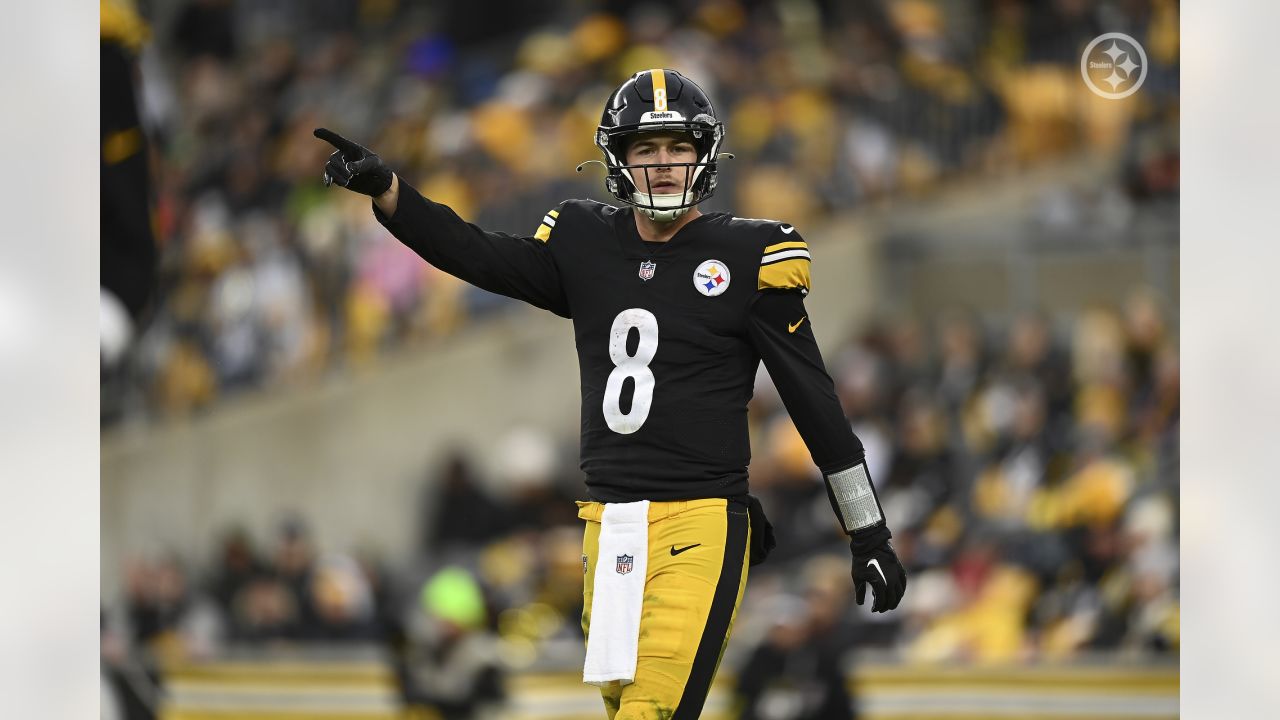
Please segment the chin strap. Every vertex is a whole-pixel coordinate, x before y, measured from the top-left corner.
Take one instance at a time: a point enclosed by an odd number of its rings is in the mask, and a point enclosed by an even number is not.
[[[640,212],[656,222],[673,222],[688,212],[691,208],[687,207],[670,210],[656,210],[637,207]]]
[[[644,193],[636,192],[635,194],[642,203],[634,205],[637,210],[656,222],[672,222],[684,215],[694,206],[671,208],[664,208],[660,205],[663,200],[670,199],[677,203],[682,199],[684,195],[651,195]]]

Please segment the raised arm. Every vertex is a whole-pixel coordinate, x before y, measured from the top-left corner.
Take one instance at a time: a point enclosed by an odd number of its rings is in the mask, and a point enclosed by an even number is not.
[[[314,134],[337,148],[326,163],[325,185],[335,184],[372,197],[374,215],[393,235],[429,263],[477,287],[526,302],[565,317],[571,316],[557,265],[544,239],[489,232],[464,221],[448,207],[424,197],[390,170],[374,152],[321,127]]]

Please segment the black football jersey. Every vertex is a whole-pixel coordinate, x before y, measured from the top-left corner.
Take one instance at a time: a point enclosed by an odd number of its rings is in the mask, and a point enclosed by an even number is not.
[[[802,300],[810,286],[810,252],[794,227],[776,221],[743,219],[721,212],[698,216],[665,243],[645,243],[639,236],[631,210],[583,200],[566,201],[547,213],[534,235],[525,237],[489,232],[461,220],[445,206],[427,200],[402,181],[399,202],[393,218],[374,210],[382,224],[429,262],[481,288],[514,297],[573,320],[581,379],[581,463],[592,499],[607,502],[741,496],[747,492],[747,468],[750,458],[747,413],[758,365],[763,358],[781,396],[818,465],[828,472],[862,460],[862,447],[849,428],[822,362]]]

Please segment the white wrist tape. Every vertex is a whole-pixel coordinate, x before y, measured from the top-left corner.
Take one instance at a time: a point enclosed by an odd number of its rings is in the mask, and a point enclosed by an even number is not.
[[[883,521],[883,515],[871,483],[865,461],[849,468],[826,476],[826,480],[831,488],[845,531],[851,533],[874,525]]]

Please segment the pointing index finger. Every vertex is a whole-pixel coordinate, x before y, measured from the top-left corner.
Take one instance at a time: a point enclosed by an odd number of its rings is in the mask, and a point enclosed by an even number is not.
[[[326,128],[318,128],[313,131],[314,136],[329,143],[343,153],[344,158],[349,159],[358,156],[358,152],[359,146],[355,143]]]

